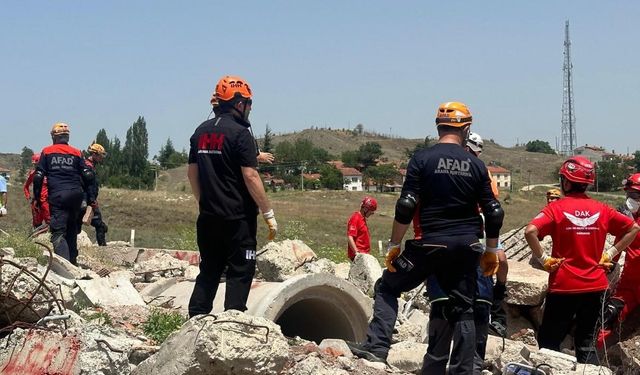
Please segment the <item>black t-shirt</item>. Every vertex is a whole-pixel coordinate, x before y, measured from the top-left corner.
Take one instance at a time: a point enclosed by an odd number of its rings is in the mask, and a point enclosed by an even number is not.
[[[190,139],[189,164],[198,164],[198,173],[201,193],[199,207],[201,213],[230,220],[238,219],[258,213],[258,207],[250,195],[243,179],[241,167],[257,167],[256,149],[254,139],[248,128],[236,122],[231,114],[225,113],[201,124]]]
[[[484,207],[494,199],[486,166],[482,161],[457,144],[441,143],[417,152],[409,162],[405,181],[403,185],[403,193],[411,193],[419,198],[419,207],[414,220],[422,238],[426,239],[445,236],[464,235],[479,235],[482,231],[482,220],[480,216],[478,207]]]

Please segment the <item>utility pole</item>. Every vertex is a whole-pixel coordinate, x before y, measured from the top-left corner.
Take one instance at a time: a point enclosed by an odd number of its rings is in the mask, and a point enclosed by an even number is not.
[[[576,130],[575,125],[575,113],[573,95],[573,81],[571,56],[570,52],[571,48],[571,43],[569,35],[569,21],[567,20],[565,24],[564,58],[563,71],[563,95],[561,137],[561,151],[562,155],[567,156],[573,155],[577,144]]]
[[[300,183],[301,191],[304,191],[304,178],[303,174],[305,169],[305,164],[306,163],[302,162],[300,168],[300,176],[301,180]]]

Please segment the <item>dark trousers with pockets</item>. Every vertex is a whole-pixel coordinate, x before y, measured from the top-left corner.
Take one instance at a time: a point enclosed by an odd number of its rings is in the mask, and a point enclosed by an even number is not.
[[[376,284],[374,302],[374,316],[368,327],[367,336],[364,347],[372,353],[382,358],[387,358],[394,326],[397,317],[398,305],[397,299],[402,292],[412,290],[423,282],[430,274],[435,274],[440,286],[450,299],[446,311],[447,319],[454,324],[469,315],[470,324],[465,330],[465,339],[475,344],[475,330],[473,326],[473,303],[476,292],[476,270],[482,247],[475,236],[458,236],[456,237],[441,237],[429,240],[410,240],[405,242],[405,250],[394,262],[397,272],[384,271],[382,276]],[[469,353],[458,350],[454,344],[453,358],[457,361],[450,369],[450,374],[470,374],[472,369],[474,349]],[[429,374],[428,369],[429,357],[427,352],[422,370],[422,374]]]
[[[563,293],[549,292],[546,297],[542,323],[538,333],[538,340],[540,348],[547,348],[559,352],[561,343],[569,332],[573,322],[576,324],[574,342],[576,355],[578,363],[599,364],[594,343],[595,330],[601,307],[604,291],[597,292],[575,293]]]
[[[206,215],[200,214],[197,221],[197,240],[201,259],[199,267],[200,272],[196,279],[195,285],[189,303],[189,317],[197,315],[210,313],[213,306],[213,301],[220,283],[220,279],[226,268],[226,289],[224,306],[225,311],[232,309],[242,311],[247,310],[246,304],[256,267],[256,246],[257,216],[250,216],[236,220],[227,220]]]
[[[95,227],[96,233],[96,240],[99,246],[106,246],[106,235],[108,228],[106,224],[102,219],[101,210],[97,207],[93,209],[93,216],[91,220],[91,226]]]
[[[48,198],[51,216],[50,223],[51,240],[56,254],[70,261],[71,263],[76,264],[76,259],[78,255],[77,242],[77,236],[81,223],[81,206],[83,198],[83,194],[82,190],[61,190],[63,191],[49,192]]]

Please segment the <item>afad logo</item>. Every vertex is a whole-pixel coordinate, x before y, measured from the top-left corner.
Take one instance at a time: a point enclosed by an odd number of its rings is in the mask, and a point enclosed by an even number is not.
[[[575,229],[585,229],[591,226],[597,222],[600,216],[600,211],[592,215],[591,216],[590,211],[584,211],[576,210],[573,215],[567,212],[563,212],[564,216],[574,225],[579,228]]]
[[[440,174],[459,175],[467,177],[471,177],[470,168],[470,159],[464,160],[453,159],[447,158],[440,158],[436,169],[434,173]]]
[[[198,153],[207,154],[222,154],[222,152],[225,136],[224,138],[224,134],[208,133],[204,133],[199,136],[198,141]]]

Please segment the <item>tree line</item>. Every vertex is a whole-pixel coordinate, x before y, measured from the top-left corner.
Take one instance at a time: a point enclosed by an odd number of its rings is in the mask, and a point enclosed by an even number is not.
[[[294,188],[317,189],[342,189],[345,182],[339,169],[328,161],[339,160],[346,167],[354,168],[362,173],[365,185],[372,181],[380,191],[385,184],[393,184],[401,181],[400,167],[405,167],[406,163],[399,165],[378,163],[384,154],[381,145],[376,142],[366,142],[356,149],[343,152],[339,155],[331,155],[327,150],[315,146],[309,139],[299,139],[294,142],[283,141],[274,146],[273,133],[267,124],[260,151],[275,153],[277,162],[273,164],[259,165],[260,172],[273,178],[280,179]],[[101,185],[117,188],[142,189],[153,189],[157,170],[173,168],[186,164],[188,160],[187,150],[177,151],[169,137],[158,153],[149,161],[148,134],[146,122],[143,116],[139,116],[127,131],[124,143],[116,136],[110,138],[105,129],[100,129],[94,140],[104,147],[108,155],[97,169],[97,174]],[[610,191],[619,189],[622,179],[634,171],[640,171],[640,151],[636,151],[633,159],[624,159],[618,156],[596,163],[597,179],[594,189],[601,191]],[[18,181],[24,181],[27,172],[31,167],[32,148],[24,147],[21,153],[21,164],[18,176]],[[547,142],[535,140],[527,143],[525,149],[532,152],[555,153]],[[407,161],[415,152],[437,143],[436,138],[426,137],[423,142],[417,143],[414,148],[404,150]],[[320,180],[301,178],[303,174],[320,174]],[[354,135],[363,133],[363,126],[359,123],[354,131]]]

